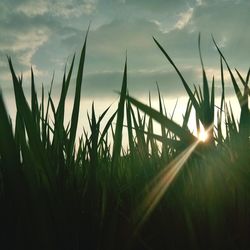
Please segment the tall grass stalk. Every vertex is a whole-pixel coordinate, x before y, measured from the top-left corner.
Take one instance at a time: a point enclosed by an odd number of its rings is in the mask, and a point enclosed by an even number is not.
[[[59,102],[56,107],[52,97],[53,78],[47,100],[43,87],[40,103],[36,89],[35,77],[31,68],[31,106],[22,87],[23,78],[17,76],[10,58],[8,60],[13,86],[17,112],[14,124],[11,120],[0,92],[0,243],[1,249],[174,249],[248,249],[250,245],[249,235],[250,223],[250,206],[249,183],[250,173],[249,138],[250,128],[248,100],[250,70],[244,78],[238,69],[235,73],[243,87],[242,92],[233,72],[221,51],[214,40],[220,59],[221,83],[222,88],[220,106],[215,114],[215,81],[209,84],[202,58],[200,36],[198,40],[198,46],[202,70],[202,86],[196,85],[192,90],[178,68],[161,44],[154,38],[155,43],[177,73],[189,99],[181,124],[174,122],[174,110],[172,116],[168,116],[169,111],[165,106],[158,87],[159,110],[152,108],[150,95],[148,105],[129,95],[127,79],[127,58],[125,64],[119,102],[116,110],[108,117],[109,107],[98,117],[93,104],[81,137],[76,139],[80,105],[80,100],[87,43],[87,33],[80,57],[75,85],[75,92],[73,108],[69,124],[64,126],[65,110],[68,90],[72,78],[75,61],[75,55],[68,69],[64,72]],[[224,75],[224,64],[230,75],[232,84],[241,109],[240,119],[236,120],[232,106],[226,102]],[[197,131],[201,124],[209,134],[209,139],[203,143],[190,130],[188,126],[192,111],[195,112]],[[128,136],[128,145],[123,144],[125,129]],[[161,134],[157,134],[155,127],[156,122],[160,125]],[[218,117],[216,124],[214,116]]]

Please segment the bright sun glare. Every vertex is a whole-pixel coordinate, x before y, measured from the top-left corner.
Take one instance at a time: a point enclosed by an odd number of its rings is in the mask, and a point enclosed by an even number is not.
[[[199,140],[200,141],[204,142],[208,139],[208,135],[207,131],[206,131],[203,129],[201,129],[198,136]]]

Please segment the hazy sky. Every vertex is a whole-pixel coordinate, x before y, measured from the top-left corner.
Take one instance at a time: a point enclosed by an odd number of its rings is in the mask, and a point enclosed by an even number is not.
[[[88,40],[84,79],[84,95],[89,98],[103,96],[115,95],[113,90],[119,90],[121,83],[126,51],[128,55],[128,79],[129,88],[134,95],[146,95],[149,90],[155,89],[155,84],[157,80],[165,95],[169,95],[174,97],[183,95],[183,88],[173,69],[153,42],[152,36],[156,37],[180,68],[190,85],[201,82],[200,66],[197,47],[198,33],[201,32],[202,38],[202,48],[205,65],[210,75],[215,74],[216,84],[220,85],[219,76],[219,57],[212,42],[211,34],[213,34],[218,44],[222,49],[231,67],[237,67],[242,73],[246,72],[249,66],[250,42],[249,26],[250,22],[250,1],[244,0],[121,0],[0,0],[0,87],[6,95],[13,88],[9,82],[10,74],[7,65],[6,55],[10,55],[18,73],[22,72],[25,80],[24,87],[29,85],[29,72],[31,64],[34,69],[38,85],[44,84],[48,86],[54,70],[56,75],[56,84],[59,84],[66,61],[70,61],[74,52],[79,53],[89,23],[91,20],[91,28]]]

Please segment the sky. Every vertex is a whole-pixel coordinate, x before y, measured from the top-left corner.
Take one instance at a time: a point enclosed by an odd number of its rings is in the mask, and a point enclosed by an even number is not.
[[[82,94],[85,99],[93,100],[100,104],[104,100],[112,100],[120,89],[126,53],[128,58],[128,87],[131,95],[146,99],[149,91],[156,93],[156,82],[158,82],[162,95],[172,99],[181,98],[186,95],[184,89],[176,73],[154,42],[152,36],[156,38],[166,50],[177,65],[187,81],[191,86],[202,82],[198,48],[198,34],[201,33],[201,41],[203,60],[211,82],[212,76],[215,75],[216,92],[220,95],[220,70],[219,57],[211,38],[211,33],[233,69],[236,68],[245,76],[249,67],[250,41],[249,25],[250,21],[250,1],[245,0],[100,0],[0,0],[0,88],[8,101],[12,99],[13,93],[6,55],[11,56],[16,71],[24,77],[23,87],[28,94],[30,86],[30,67],[32,66],[34,70],[37,88],[49,85],[53,74],[55,71],[55,96],[60,90],[62,79],[62,73],[66,64],[69,65],[74,53],[78,56],[82,47],[87,28],[91,22],[88,40],[83,82],[83,90]],[[227,87],[228,93],[232,93],[232,84],[228,80]]]

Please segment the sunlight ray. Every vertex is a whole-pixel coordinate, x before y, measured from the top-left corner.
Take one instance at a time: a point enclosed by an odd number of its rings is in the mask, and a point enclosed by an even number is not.
[[[143,225],[146,220],[150,215],[155,208],[158,203],[173,181],[183,166],[197,146],[200,142],[200,140],[197,140],[183,151],[159,173],[149,185],[149,189],[151,189],[151,191],[146,196],[144,200],[137,211],[137,223],[136,232]]]

